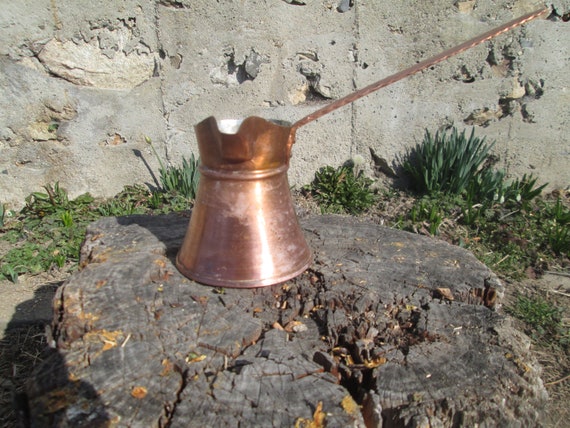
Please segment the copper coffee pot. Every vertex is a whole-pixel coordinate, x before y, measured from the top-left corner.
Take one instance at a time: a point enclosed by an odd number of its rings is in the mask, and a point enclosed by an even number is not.
[[[283,282],[303,272],[311,262],[311,252],[306,243],[293,208],[287,174],[293,141],[290,124],[282,122],[271,122],[258,117],[250,117],[244,120],[216,120],[211,116],[195,126],[201,160],[199,186],[187,234],[177,257],[177,267],[185,275],[199,282],[210,285],[245,288],[264,286]]]
[[[241,288],[261,287],[281,283],[302,273],[311,263],[312,255],[301,230],[293,206],[287,176],[291,151],[298,128],[330,112],[388,85],[429,67],[529,21],[545,13],[549,9],[541,9],[517,19],[366,87],[327,105],[291,125],[287,122],[266,120],[258,117],[249,117],[243,120],[220,120],[210,117],[195,126],[201,160],[199,186],[189,226],[176,260],[177,268],[186,276],[201,283],[217,286]]]

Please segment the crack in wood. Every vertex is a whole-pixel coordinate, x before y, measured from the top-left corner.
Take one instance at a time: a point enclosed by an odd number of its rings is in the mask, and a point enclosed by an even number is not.
[[[58,291],[53,331],[57,348],[37,371],[27,394],[31,416],[40,426],[47,416],[75,424],[97,414],[109,422],[147,426],[188,426],[235,425],[294,426],[298,420],[311,420],[319,402],[330,426],[363,426],[372,420],[389,426],[492,422],[508,425],[514,416],[533,425],[533,406],[541,401],[541,383],[521,349],[513,347],[504,318],[491,308],[498,307],[503,285],[468,252],[444,243],[345,217],[322,216],[302,220],[315,253],[315,261],[309,270],[285,284],[253,290],[212,289],[183,278],[163,255],[180,245],[188,219],[175,216],[152,218],[134,216],[124,219],[105,219],[89,227],[86,254],[106,254],[106,260],[88,264]],[[84,341],[87,332],[122,332],[104,352],[98,353],[106,343]],[[80,393],[62,400],[56,409],[46,398],[81,381]],[[98,398],[83,411],[85,396]],[[412,262],[396,263],[393,257],[400,256]],[[355,413],[352,401],[362,408]],[[459,268],[448,260],[460,260]],[[527,365],[531,371],[520,373]],[[137,409],[136,418],[129,409]],[[54,373],[56,381],[47,379]]]

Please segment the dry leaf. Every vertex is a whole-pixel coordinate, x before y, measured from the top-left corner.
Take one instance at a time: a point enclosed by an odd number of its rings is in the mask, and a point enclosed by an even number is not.
[[[117,345],[116,342],[105,341],[103,346],[102,351],[106,351],[113,348]]]
[[[312,419],[298,418],[295,423],[295,428],[325,428],[325,423],[326,413],[322,409],[322,402],[319,402],[316,408]]]
[[[358,405],[350,395],[346,395],[341,401],[341,405],[345,412],[349,414],[350,415],[355,415],[360,413],[360,408]]]
[[[285,331],[289,332],[293,332],[297,333],[305,331],[308,329],[306,325],[299,321],[291,321],[284,327]]]
[[[206,296],[191,296],[192,300],[203,305],[205,305],[208,301],[208,297]]]
[[[369,360],[365,360],[363,363],[365,367],[369,369],[378,367],[386,363],[387,359],[383,357],[379,357]]]
[[[123,336],[123,332],[119,330],[115,331],[109,331],[102,329],[104,330],[94,330],[89,332],[85,334],[84,339],[86,342],[95,341],[102,342],[103,344],[102,351],[106,351],[111,349],[117,346],[118,342],[118,338]]]
[[[135,386],[131,391],[131,396],[132,396],[137,399],[142,399],[146,396],[148,392],[146,388],[143,386]]]
[[[275,321],[272,325],[273,328],[281,331],[284,331],[284,329],[281,325],[280,323],[276,322]]]
[[[160,374],[160,376],[166,376],[172,372],[174,368],[174,366],[172,363],[169,359],[165,358],[166,359],[163,359],[161,363],[163,367],[163,369]]]
[[[188,363],[193,363],[202,361],[207,358],[207,356],[203,354],[200,355],[193,352],[190,352],[187,356],[185,360]]]
[[[454,300],[454,297],[450,289],[448,288],[436,288],[436,290],[435,290],[439,297],[442,298],[452,301]]]

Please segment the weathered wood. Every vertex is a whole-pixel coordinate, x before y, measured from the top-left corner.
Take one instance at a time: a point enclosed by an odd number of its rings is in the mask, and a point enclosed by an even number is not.
[[[523,335],[515,331],[497,310],[504,288],[495,275],[468,252],[435,239],[381,227],[365,220],[335,216],[313,216],[301,221],[316,261],[302,276],[281,285],[253,290],[219,289],[200,285],[181,276],[172,263],[189,219],[178,214],[158,217],[140,216],[104,219],[90,226],[82,252],[82,269],[57,291],[52,354],[35,374],[27,391],[32,426],[222,426],[307,426],[310,422],[336,426],[384,426],[537,425],[535,409],[546,396],[537,370],[531,362]]]

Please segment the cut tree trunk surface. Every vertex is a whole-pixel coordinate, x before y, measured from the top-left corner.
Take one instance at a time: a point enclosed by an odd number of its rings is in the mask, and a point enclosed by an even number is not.
[[[537,409],[546,397],[539,373],[528,352],[528,338],[512,328],[499,309],[503,287],[495,275],[467,251],[435,239],[382,227],[368,220],[336,216],[309,216],[300,222],[315,257],[311,268],[299,277],[280,285],[256,289],[222,289],[200,285],[182,276],[172,264],[188,225],[188,216],[173,214],[102,219],[90,226],[82,249],[81,270],[59,289],[54,302],[53,349],[31,380],[26,395],[31,426],[124,426],[137,427],[270,426],[283,427],[408,426],[537,426]]]

